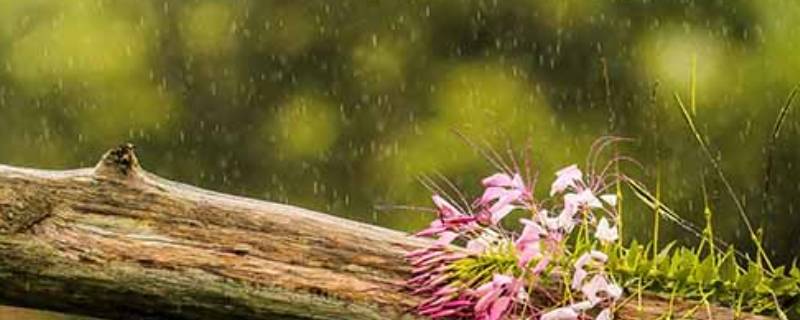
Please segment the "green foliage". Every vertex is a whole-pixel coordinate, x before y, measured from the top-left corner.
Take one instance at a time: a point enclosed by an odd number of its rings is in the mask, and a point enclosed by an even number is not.
[[[704,209],[706,217],[706,227],[702,232],[690,225],[677,214],[652,195],[641,185],[634,181],[627,181],[636,196],[647,205],[678,225],[691,227],[690,231],[701,238],[700,244],[695,250],[684,247],[676,247],[674,241],[657,253],[652,244],[655,240],[646,246],[633,242],[627,247],[618,245],[610,251],[609,270],[629,288],[636,283],[638,289],[667,295],[671,298],[678,297],[698,300],[704,303],[710,302],[733,308],[738,312],[743,311],[777,316],[783,319],[788,319],[786,311],[793,317],[800,316],[800,268],[795,264],[787,271],[786,267],[773,268],[765,252],[758,236],[753,231],[750,236],[758,250],[758,259],[753,259],[738,251],[730,244],[722,251],[719,246],[725,243],[714,237],[712,221],[713,212],[707,203]],[[680,105],[684,115],[688,115],[686,108]]]
[[[509,274],[517,276],[523,271],[517,265],[517,257],[513,243],[509,242],[505,242],[495,246],[491,247],[480,255],[474,255],[457,261],[449,266],[452,273],[459,283],[463,284],[467,287],[473,287],[477,284],[482,284],[491,281],[494,274]]]
[[[608,267],[612,274],[627,288],[634,288],[675,297],[691,299],[723,305],[742,311],[786,317],[783,310],[789,310],[793,316],[797,316],[800,306],[795,300],[800,296],[800,269],[795,264],[788,270],[782,266],[770,272],[765,266],[747,258],[737,259],[734,248],[730,247],[725,251],[718,251],[713,254],[683,247],[676,247],[673,242],[656,254],[650,245],[642,245],[634,242],[627,247],[617,246],[610,251]]]

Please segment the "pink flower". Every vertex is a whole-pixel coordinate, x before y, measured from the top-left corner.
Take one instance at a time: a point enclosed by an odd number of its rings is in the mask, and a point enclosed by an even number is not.
[[[437,241],[435,241],[434,245],[439,246],[446,246],[448,245],[459,236],[459,234],[454,232],[448,231],[444,231],[446,232],[441,233]]]
[[[496,224],[509,213],[518,207],[513,203],[517,203],[520,199],[522,192],[517,190],[513,190],[496,187],[491,187],[486,189],[482,197],[477,201],[476,205],[485,208],[485,212],[489,215],[491,224]]]
[[[482,196],[476,201],[476,205],[482,207],[486,208],[491,218],[490,220],[491,224],[496,224],[509,213],[523,204],[525,200],[531,197],[531,192],[524,183],[522,178],[518,173],[513,176],[503,173],[498,173],[482,180],[482,183],[486,188]]]
[[[519,280],[503,274],[495,274],[493,280],[474,290],[474,294],[478,299],[474,307],[475,317],[479,320],[499,320],[509,311],[513,301],[513,295],[516,294],[521,283]]]
[[[542,235],[548,233],[540,225],[535,222],[528,219],[520,219],[520,222],[524,224],[525,226],[519,238],[514,242],[518,253],[519,267],[525,267],[531,259],[541,257],[541,249],[539,241]]]
[[[423,237],[430,236],[438,234],[447,230],[447,227],[443,224],[441,219],[434,219],[430,224],[428,228],[422,230],[415,233],[416,236]]]
[[[451,204],[439,195],[434,195],[432,198],[433,201],[438,210],[439,214],[443,218],[448,218],[460,216],[465,215],[456,208],[456,207]]]
[[[548,312],[544,314],[540,317],[540,320],[577,320],[579,315],[577,312],[570,307],[561,307]]]
[[[449,266],[455,261],[465,258],[467,254],[451,252],[448,248],[440,246],[433,246],[406,254],[406,258],[413,267],[412,276],[406,283],[412,294],[427,297],[418,304],[416,312],[420,315],[426,316],[434,319],[448,317],[461,317],[471,315],[471,308],[473,304],[473,299],[462,292],[460,287],[451,286],[452,275],[447,272]],[[441,234],[443,238],[450,238],[454,233],[450,232]]]
[[[616,226],[610,227],[608,220],[602,217],[596,228],[595,237],[599,240],[604,243],[612,243],[618,239],[618,234]]]
[[[481,180],[481,184],[487,187],[511,187],[514,183],[513,178],[509,175],[505,173],[496,173],[492,175]]]
[[[507,174],[503,173],[497,173],[484,179],[480,182],[486,187],[499,187],[515,189],[520,190],[525,190],[527,189],[521,176],[517,173],[514,174],[513,177]]]
[[[491,222],[494,226],[513,210],[518,208],[518,206],[513,205],[506,201],[510,199],[505,198],[501,198],[501,200],[498,200],[497,203],[489,208],[488,211],[491,217]]]
[[[575,269],[572,280],[571,287],[574,289],[578,289],[581,285],[586,276],[588,276],[588,272],[584,269],[590,262],[595,261],[599,263],[604,263],[608,260],[608,256],[600,251],[592,250],[592,251],[585,253],[578,258],[574,265]]]
[[[477,202],[477,205],[485,205],[491,203],[491,202],[500,198],[505,195],[509,191],[505,188],[501,187],[487,187],[484,192],[480,198]]]
[[[534,274],[538,274],[544,271],[549,264],[551,260],[552,259],[548,256],[543,256],[532,270],[533,275]]]
[[[438,216],[427,228],[417,234],[437,239],[426,248],[407,253],[406,258],[412,267],[411,276],[407,283],[410,293],[422,298],[415,311],[418,315],[433,319],[465,319],[492,320],[529,318],[540,320],[587,320],[597,313],[596,320],[614,320],[610,309],[623,293],[606,272],[605,265],[609,257],[602,252],[581,247],[575,248],[570,232],[580,223],[593,228],[594,236],[603,244],[618,241],[619,235],[609,215],[603,215],[596,209],[617,205],[617,195],[605,194],[598,197],[594,193],[604,186],[593,179],[590,186],[576,165],[571,165],[558,171],[550,192],[563,200],[563,204],[534,200],[531,190],[518,173],[497,173],[485,178],[481,182],[485,190],[468,208],[462,208],[438,195],[432,197]],[[576,251],[581,254],[575,261],[570,285],[574,294],[568,302],[557,302],[553,305],[538,306],[539,301],[528,296],[529,285],[538,286],[537,278],[560,276],[568,269]],[[520,219],[524,229],[517,235],[499,225],[503,218],[516,209],[529,209],[533,215],[530,219]],[[502,254],[502,266],[485,266],[480,258],[474,266],[472,258],[494,253]],[[499,272],[508,272],[507,257],[516,262],[515,273],[525,275],[520,278]],[[478,273],[463,273],[460,268],[462,264]],[[554,210],[553,217],[545,208]],[[472,279],[465,279],[463,274],[469,274]],[[459,248],[463,240],[467,248]],[[510,240],[514,247],[508,248]]]
[[[436,207],[437,207],[438,217],[425,229],[416,233],[417,236],[428,236],[437,235],[448,230],[459,231],[472,227],[476,221],[476,217],[463,213],[439,195],[434,195],[432,199]]]
[[[556,194],[565,191],[568,187],[577,188],[577,183],[582,181],[583,175],[576,165],[572,165],[564,168],[556,172],[557,177],[551,187],[550,196],[552,196]]]

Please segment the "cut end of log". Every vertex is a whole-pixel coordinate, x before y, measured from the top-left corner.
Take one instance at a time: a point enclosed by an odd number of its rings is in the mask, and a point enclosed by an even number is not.
[[[113,179],[129,179],[136,178],[140,175],[141,167],[135,153],[135,146],[131,143],[126,143],[114,148],[105,153],[95,168],[95,176]]]

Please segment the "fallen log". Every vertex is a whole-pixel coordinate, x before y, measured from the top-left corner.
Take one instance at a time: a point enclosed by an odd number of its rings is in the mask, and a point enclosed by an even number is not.
[[[403,253],[428,245],[427,241],[410,237],[403,233],[335,217],[295,207],[217,193],[165,180],[145,171],[140,167],[132,145],[123,145],[106,153],[95,168],[64,171],[49,171],[0,166],[0,303],[115,319],[417,319],[410,311],[419,300],[405,292],[402,284],[411,270],[403,260]],[[640,303],[634,298],[620,308],[618,319],[657,319],[669,309],[667,300],[646,295]],[[732,311],[721,307],[694,308],[695,303],[676,301],[674,307],[676,317],[691,311],[690,319],[735,319]],[[741,315],[738,319],[768,319],[760,316]]]

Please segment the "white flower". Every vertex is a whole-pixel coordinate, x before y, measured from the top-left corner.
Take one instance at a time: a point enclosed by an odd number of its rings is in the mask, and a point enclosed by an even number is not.
[[[581,312],[588,310],[594,307],[594,305],[589,301],[583,301],[576,303],[574,303],[569,307],[576,311]]]
[[[574,320],[578,319],[579,314],[574,310],[570,307],[562,307],[553,310],[546,313],[541,316],[540,320]]]
[[[549,215],[549,211],[545,209],[543,209],[538,212],[537,217],[539,221],[540,224],[544,226],[547,230],[553,231],[558,230],[558,218],[556,217],[550,217]]]
[[[581,268],[577,268],[574,273],[572,280],[571,286],[573,289],[577,289],[581,284],[585,278],[588,274],[589,273],[585,270]]]
[[[616,206],[617,202],[617,196],[613,194],[606,194],[600,196],[600,199],[612,206]]]
[[[605,253],[596,250],[592,250],[591,252],[585,253],[579,257],[575,264],[575,268],[583,268],[590,260],[594,260],[605,263],[608,259],[608,257]]]
[[[578,289],[582,285],[583,281],[589,274],[584,268],[590,261],[596,261],[601,263],[605,263],[609,257],[602,252],[594,250],[587,253],[585,253],[578,258],[574,265],[575,269],[572,279],[571,287],[574,289]]]
[[[616,241],[618,238],[618,232],[616,226],[610,227],[609,223],[606,218],[601,218],[600,222],[598,223],[597,228],[595,233],[595,237],[599,240],[604,243],[610,243]]]
[[[587,299],[594,305],[609,297],[612,301],[619,299],[622,293],[622,289],[615,284],[608,282],[605,276],[597,274],[590,281],[581,288],[581,291]],[[600,295],[601,291],[605,293],[605,295]]]
[[[568,233],[571,232],[576,223],[574,216],[577,212],[577,208],[574,204],[566,203],[565,206],[557,218],[556,223],[557,229],[561,229]]]
[[[574,164],[556,172],[557,177],[551,187],[550,195],[552,196],[565,190],[570,187],[576,188],[576,182],[582,181],[583,175],[581,171]]]
[[[568,193],[564,195],[564,204],[565,208],[570,207],[579,208],[583,207],[594,208],[602,208],[603,205],[598,198],[594,195],[590,189],[585,189],[577,193]]]

